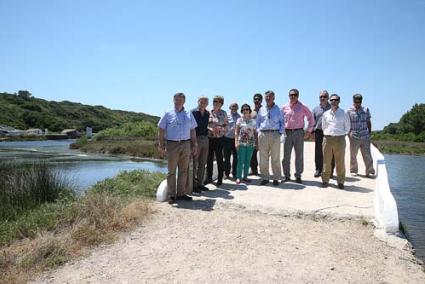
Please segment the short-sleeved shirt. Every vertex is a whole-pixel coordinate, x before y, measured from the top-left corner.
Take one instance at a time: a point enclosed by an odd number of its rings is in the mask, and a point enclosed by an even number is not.
[[[205,110],[203,115],[198,108],[196,108],[192,110],[192,113],[196,121],[198,126],[196,128],[196,135],[199,136],[208,136],[208,132],[209,114],[210,116],[209,111]]]
[[[369,121],[370,123],[371,116],[370,112],[368,108],[364,106],[362,106],[358,109],[353,108],[355,107],[348,108],[347,112],[349,115],[351,123],[351,132],[353,137],[359,139],[368,139],[370,136],[368,126],[367,126]]]
[[[314,119],[312,114],[308,108],[299,101],[296,102],[298,103],[292,104],[289,103],[283,106],[282,111],[285,117],[285,129],[304,129],[304,118],[307,118],[308,124],[308,131],[312,132],[314,124]]]
[[[315,122],[314,126],[314,130],[318,129],[321,130],[322,128],[322,117],[324,112],[332,108],[331,107],[331,106],[328,102],[326,106],[319,105],[314,108],[313,111],[312,111]]]
[[[242,116],[238,113],[236,112],[228,115],[228,123],[229,121],[227,133],[224,136],[228,138],[234,139],[235,137],[235,129],[237,120]]]
[[[285,131],[285,119],[283,113],[275,103],[271,108],[268,108],[267,105],[260,108],[257,114],[256,119],[256,123],[257,131],[259,132],[263,131],[276,130],[283,134]]]
[[[221,130],[220,131],[216,133],[211,131],[209,131],[209,137],[214,138],[218,138],[223,137],[227,130],[228,123],[227,112],[223,110],[218,110],[220,111],[216,112],[213,110],[210,111],[209,122],[208,127],[211,128],[218,128]]]
[[[180,111],[178,111],[174,108],[165,112],[165,113],[161,118],[158,124],[158,127],[165,130],[165,137],[167,140],[178,141],[185,140],[189,140],[191,137],[190,133],[192,129],[196,129],[197,125],[196,121],[193,115],[190,111],[186,111],[184,108]]]
[[[248,120],[242,119],[244,118],[239,118],[236,123],[239,128],[239,133],[237,133],[237,138],[240,145],[255,147],[256,142],[255,140],[256,120],[255,120],[251,118]]]

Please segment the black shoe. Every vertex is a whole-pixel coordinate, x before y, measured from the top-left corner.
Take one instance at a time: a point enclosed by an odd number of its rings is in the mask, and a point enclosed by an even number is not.
[[[170,197],[169,198],[168,203],[170,204],[174,204],[176,201],[176,197],[172,196]]]
[[[328,182],[322,182],[322,188],[326,188],[330,185],[329,184]]]
[[[262,180],[260,183],[260,185],[265,185],[269,183],[269,180]]]
[[[204,183],[204,185],[210,184],[214,182],[213,181],[212,179],[206,179]]]
[[[321,176],[321,172],[318,170],[316,170],[314,174],[314,177],[320,177]]]
[[[199,186],[197,187],[193,187],[193,193],[201,193],[201,190]]]
[[[218,180],[216,183],[216,186],[221,186],[223,184],[222,180]]]
[[[340,189],[344,189],[344,184],[340,183],[338,185],[339,190]]]
[[[297,177],[296,179],[296,183],[301,184],[302,184],[302,182],[301,177]]]
[[[198,187],[201,191],[209,191],[209,188],[203,185],[202,185]]]
[[[249,175],[253,175],[258,176],[258,174],[259,176],[258,171],[252,171],[249,173]]]
[[[191,197],[187,195],[181,195],[183,196],[179,196],[175,199],[178,200],[191,201],[193,200],[192,197]]]
[[[279,185],[279,184],[278,180],[273,180],[273,183],[271,183],[275,186]]]
[[[289,182],[290,180],[290,178],[289,177],[285,177],[282,181],[282,183]]]

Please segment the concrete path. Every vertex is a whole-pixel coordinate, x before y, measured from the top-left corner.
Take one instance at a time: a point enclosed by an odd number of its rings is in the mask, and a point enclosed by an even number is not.
[[[330,180],[329,188],[321,188],[322,179],[313,177],[315,171],[314,158],[314,142],[306,142],[304,148],[304,172],[302,176],[303,184],[297,184],[294,180],[274,186],[270,183],[266,186],[259,186],[260,177],[250,176],[253,181],[249,184],[236,184],[231,180],[224,180],[223,185],[218,188],[213,184],[207,185],[211,190],[203,193],[198,197],[194,198],[193,207],[202,206],[206,203],[217,204],[228,207],[234,206],[257,211],[282,215],[318,215],[333,218],[365,219],[372,220],[374,216],[373,200],[375,185],[375,180],[361,175],[353,178],[349,172],[349,145],[347,140],[346,157],[346,177],[345,190],[338,189],[336,180]],[[364,167],[362,159],[359,154],[359,173],[364,173]],[[294,153],[292,153],[291,173],[293,176],[294,162]]]

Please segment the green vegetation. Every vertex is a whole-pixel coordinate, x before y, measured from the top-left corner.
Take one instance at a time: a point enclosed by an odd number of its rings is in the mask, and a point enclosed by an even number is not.
[[[140,113],[115,110],[111,110],[101,106],[92,106],[66,101],[58,102],[39,99],[32,96],[30,92],[26,91],[19,91],[18,94],[0,93],[0,125],[7,125],[18,129],[39,128],[43,129],[47,128],[51,131],[60,131],[64,129],[74,128],[80,130],[84,130],[88,126],[92,127],[95,132],[108,128],[123,125],[124,123],[141,121],[150,122],[155,124],[159,119],[158,117]]]
[[[398,123],[391,123],[381,131],[374,131],[372,134],[372,142],[377,146],[379,150],[385,153],[421,154],[425,154],[425,104],[415,104],[412,109],[403,115]]]
[[[71,259],[84,254],[91,247],[104,243],[108,243],[116,239],[118,232],[131,229],[141,222],[151,211],[150,207],[152,198],[159,183],[165,178],[165,174],[142,171],[123,172],[116,177],[99,182],[83,195],[78,196],[64,186],[64,181],[56,175],[52,175],[50,170],[43,165],[27,166],[26,171],[32,172],[31,177],[45,177],[34,179],[44,180],[46,185],[50,185],[51,190],[43,190],[41,182],[34,185],[27,175],[20,175],[25,171],[20,171],[18,166],[13,166],[13,170],[7,170],[9,164],[1,167],[1,181],[2,206],[4,201],[12,200],[18,208],[9,213],[2,209],[0,220],[0,272],[1,276],[0,283],[25,283],[36,274],[49,268],[53,268]],[[17,182],[15,190],[26,192],[17,194],[10,190],[5,190],[5,185],[12,186],[11,181]],[[37,201],[29,201],[28,196],[35,196]]]
[[[84,152],[90,152],[116,154],[125,154],[133,156],[149,158],[159,158],[159,154],[156,145],[156,141],[158,130],[157,126],[149,122],[129,122],[131,123],[126,123],[120,127],[109,128],[101,131],[95,135],[95,137],[90,141],[83,137],[79,139],[75,143],[71,145],[71,148],[78,148]]]

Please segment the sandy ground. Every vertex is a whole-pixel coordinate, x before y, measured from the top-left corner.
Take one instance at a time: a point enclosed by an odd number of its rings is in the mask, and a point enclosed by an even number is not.
[[[375,237],[373,227],[354,220],[327,220],[310,217],[292,217],[269,214],[216,204],[214,206],[206,201],[199,200],[195,203],[182,203],[175,207],[165,204],[155,203],[155,214],[135,231],[126,235],[118,242],[112,245],[96,249],[90,256],[68,264],[58,270],[43,275],[36,283],[218,283],[401,283],[425,283],[425,274],[408,249],[393,248],[384,242]]]

